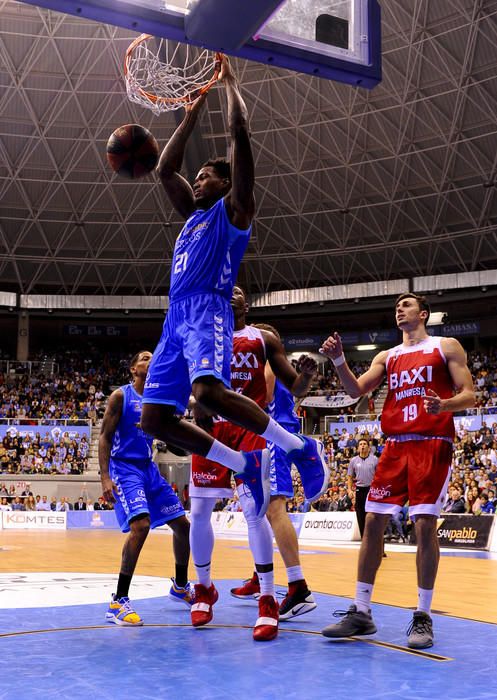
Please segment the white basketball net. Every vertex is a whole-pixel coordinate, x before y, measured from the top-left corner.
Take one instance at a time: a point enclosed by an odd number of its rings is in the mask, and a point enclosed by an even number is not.
[[[191,46],[162,39],[158,40],[149,35],[142,34],[129,47],[126,54],[124,71],[127,91],[129,99],[153,111],[156,115],[181,108],[207,90],[217,80],[216,55],[208,50],[201,50]]]

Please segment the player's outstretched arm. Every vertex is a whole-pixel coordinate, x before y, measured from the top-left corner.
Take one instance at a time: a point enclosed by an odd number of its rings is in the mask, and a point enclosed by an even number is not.
[[[424,399],[424,407],[427,412],[435,415],[445,411],[454,412],[473,407],[476,399],[472,377],[468,367],[466,354],[459,341],[453,338],[444,338],[441,343],[441,347],[447,361],[447,365],[456,393],[453,397],[449,398],[443,399],[430,390],[428,390],[429,395]]]
[[[205,93],[185,107],[185,116],[162,151],[157,168],[163,186],[175,210],[185,219],[191,215],[195,208],[193,191],[191,186],[185,178],[180,174],[187,142],[194,128],[200,111],[206,99],[207,93]]]
[[[246,230],[250,225],[255,213],[254,192],[254,184],[255,180],[253,156],[250,141],[248,122],[248,112],[244,101],[241,95],[237,79],[232,71],[228,56],[223,56],[219,80],[224,83],[227,95],[228,107],[228,124],[231,136],[231,173],[232,187],[225,200],[228,215],[232,224],[239,229]]]
[[[102,488],[102,494],[106,502],[115,502],[115,498],[113,493],[115,486],[112,481],[109,474],[109,465],[111,450],[114,434],[122,414],[123,406],[123,392],[119,389],[112,393],[107,404],[102,423],[98,446],[98,455]]]
[[[268,331],[262,331],[266,347],[267,358],[271,369],[277,379],[296,397],[302,397],[307,394],[317,369],[317,364],[311,357],[303,355],[299,358],[300,370],[298,373],[289,361],[282,343],[274,334]]]
[[[385,374],[385,364],[388,351],[383,351],[377,354],[373,360],[368,370],[357,379],[348,366],[343,350],[341,339],[338,333],[335,332],[325,340],[319,352],[329,358],[333,363],[339,378],[346,392],[353,398],[358,398],[376,389],[381,383]]]

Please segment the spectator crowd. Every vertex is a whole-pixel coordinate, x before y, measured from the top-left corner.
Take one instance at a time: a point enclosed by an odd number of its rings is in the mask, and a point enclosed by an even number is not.
[[[31,489],[31,483],[25,483],[23,487],[19,488],[15,484],[11,484],[8,488],[5,483],[0,483],[0,511],[50,511],[54,512],[65,511],[86,511],[113,510],[113,505],[105,502],[103,497],[99,497],[95,502],[89,498],[81,496],[74,502],[64,496],[57,497],[53,496],[50,501],[46,495],[34,495]]]
[[[0,443],[0,473],[13,474],[82,474],[88,467],[89,444],[88,439],[84,434],[80,437],[79,433],[74,433],[72,438],[68,431],[63,431],[57,427],[43,434],[39,432],[27,433],[22,435],[15,432],[7,433]]]

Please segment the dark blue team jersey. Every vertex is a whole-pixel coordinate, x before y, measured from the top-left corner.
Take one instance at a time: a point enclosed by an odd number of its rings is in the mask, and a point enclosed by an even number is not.
[[[171,302],[193,294],[206,293],[214,293],[219,294],[230,300],[240,264],[250,238],[251,226],[246,230],[237,229],[229,220],[225,206],[224,198],[220,198],[209,210],[196,210],[187,220],[176,241],[172,262],[169,298]]]
[[[144,460],[148,462],[152,459],[152,448],[153,438],[147,435],[138,427],[141,418],[142,404],[142,397],[136,391],[131,384],[119,387],[123,394],[123,403],[122,414],[114,434],[110,457],[116,459],[126,462],[127,460],[135,462]]]
[[[273,399],[268,406],[268,413],[273,419],[285,427],[292,429],[291,432],[300,432],[300,422],[294,407],[294,398],[290,391],[278,380],[276,379]]]

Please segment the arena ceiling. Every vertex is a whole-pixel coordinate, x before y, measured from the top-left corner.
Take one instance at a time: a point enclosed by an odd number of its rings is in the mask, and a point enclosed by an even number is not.
[[[383,82],[372,92],[243,61],[235,61],[250,114],[257,178],[257,221],[239,279],[252,293],[497,268],[497,76],[497,1],[469,0],[383,0]],[[177,124],[172,113],[159,118],[127,100],[121,69],[124,51],[136,33],[7,0],[0,0],[0,289],[22,293],[99,294],[167,294],[171,252],[181,225],[153,176],[132,184],[113,175],[106,164],[105,145],[110,132],[123,123],[137,122],[149,127],[163,145]],[[225,155],[227,144],[223,90],[212,90],[189,166],[193,172],[206,155]]]

